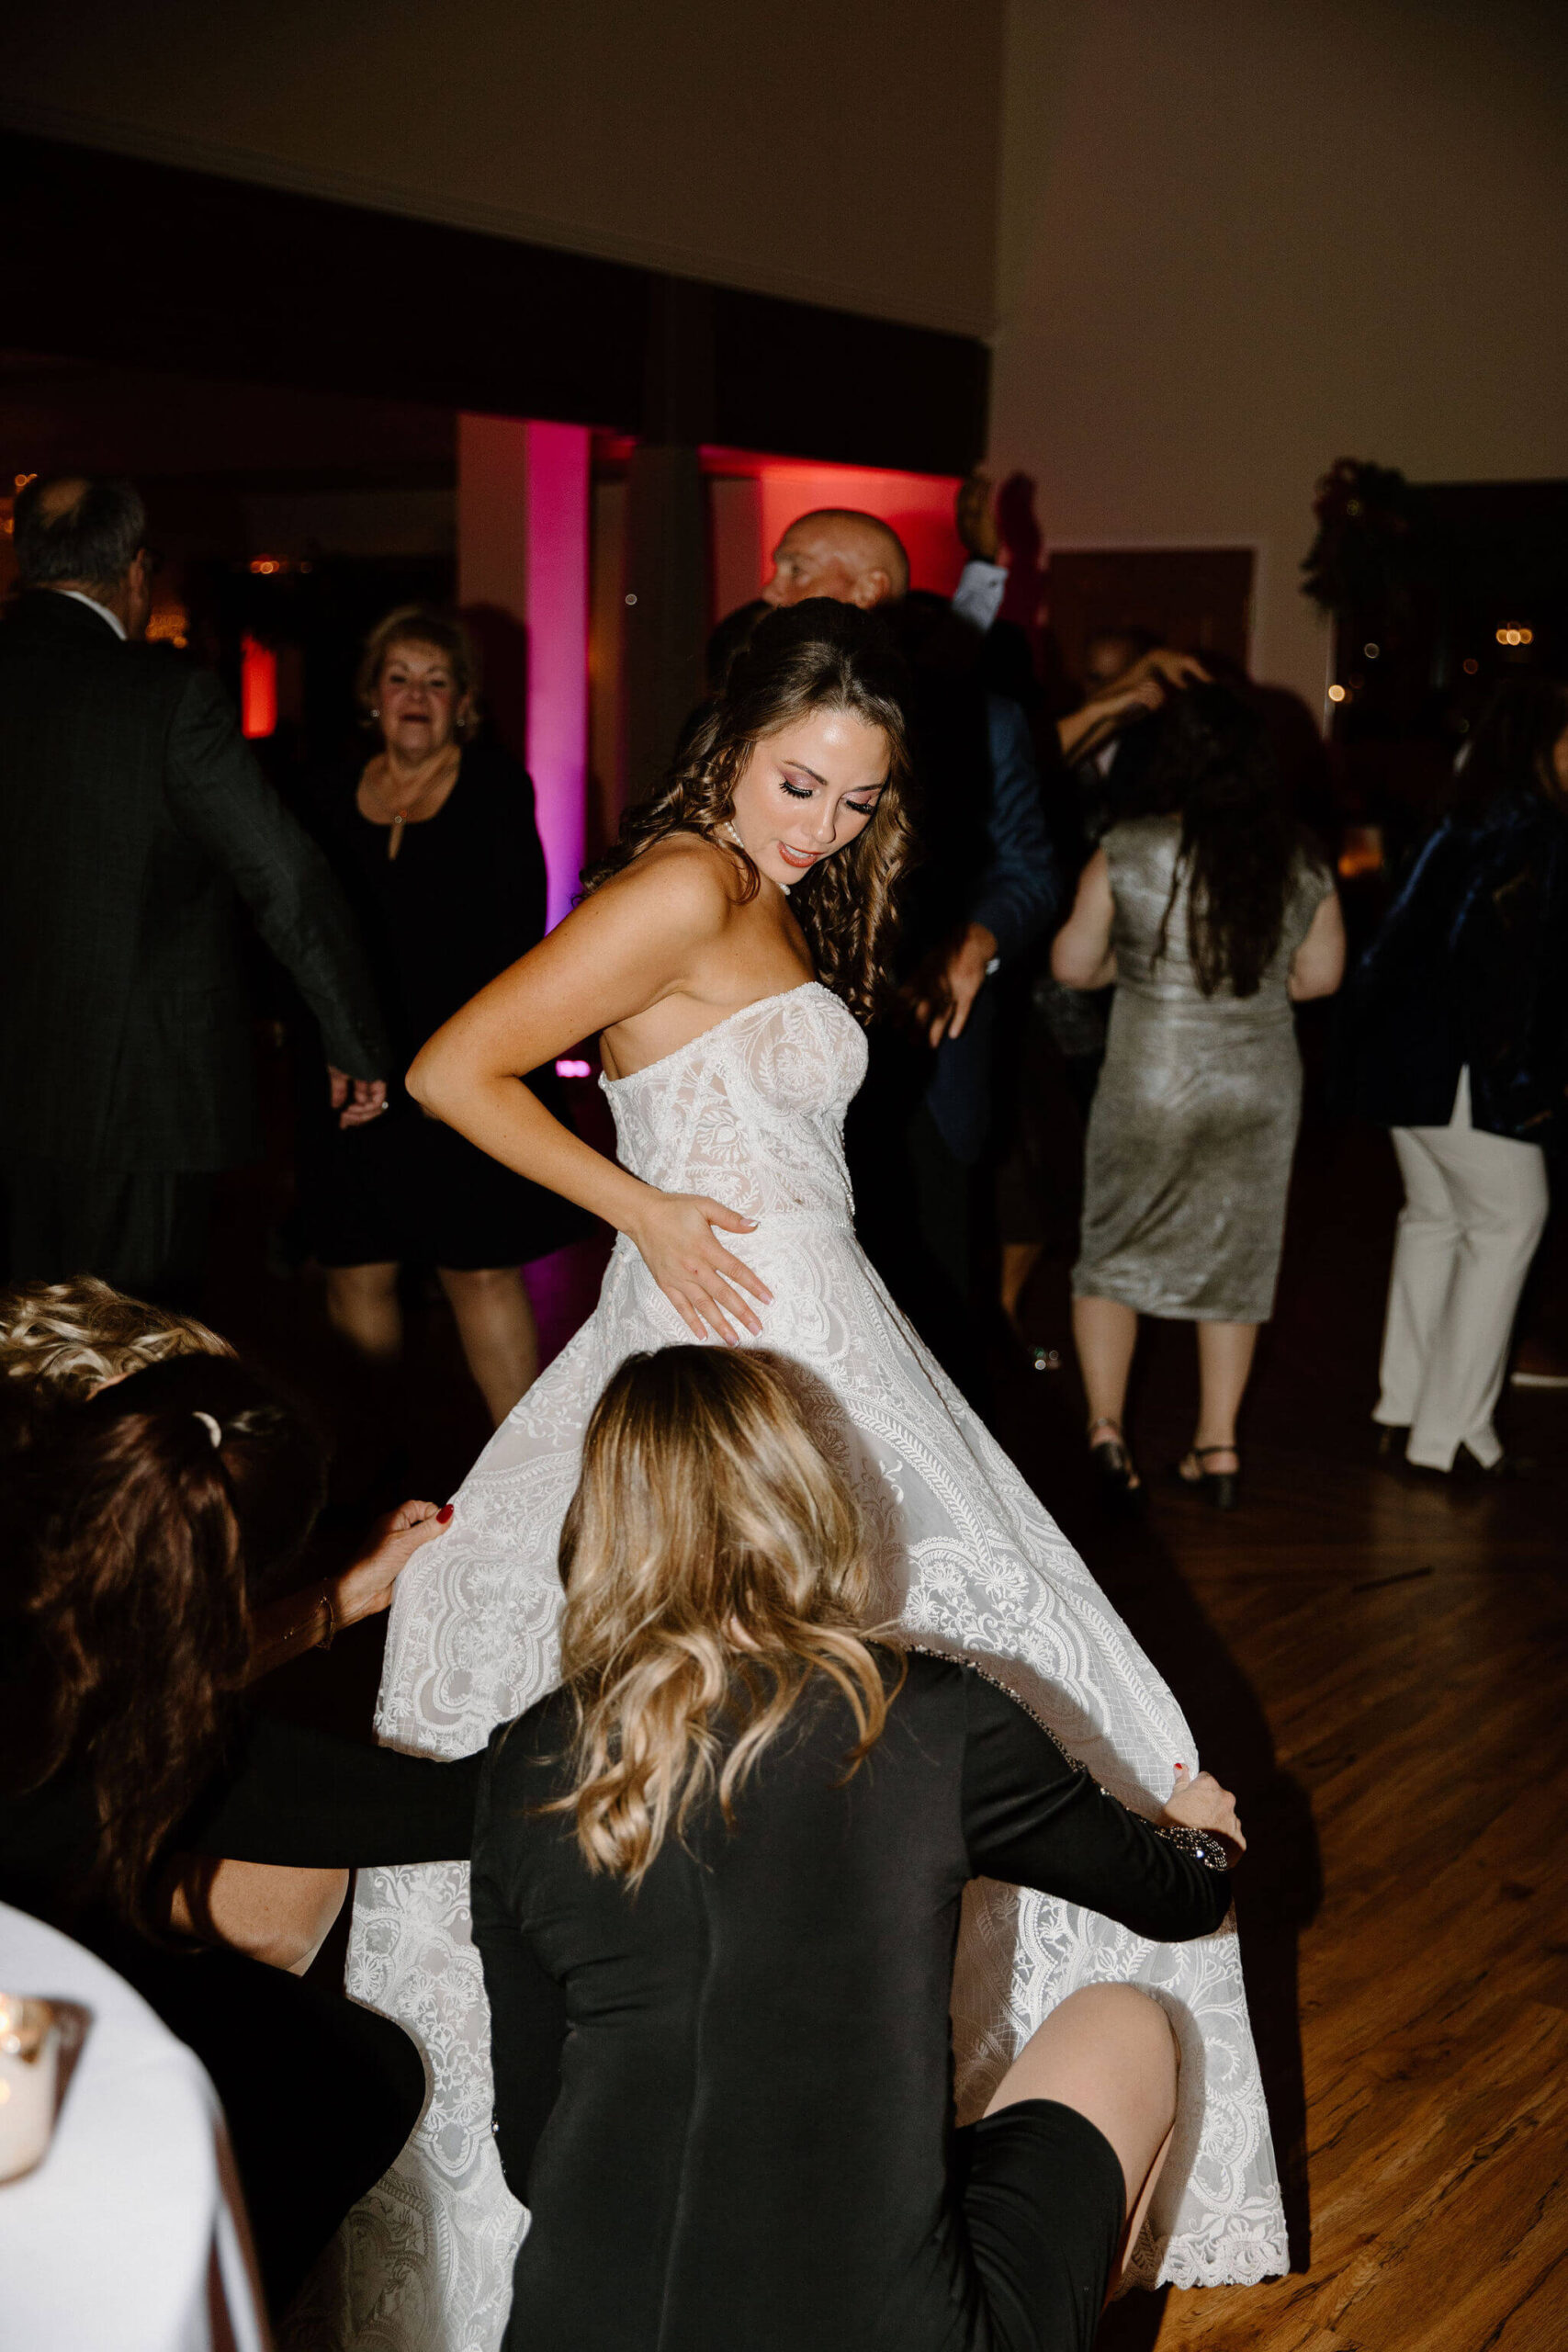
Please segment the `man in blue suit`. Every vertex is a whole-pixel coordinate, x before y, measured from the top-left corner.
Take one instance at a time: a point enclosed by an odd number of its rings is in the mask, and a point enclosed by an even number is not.
[[[925,858],[905,909],[904,1031],[885,1026],[874,1040],[872,1073],[851,1124],[851,1154],[862,1238],[886,1280],[953,1375],[974,1399],[984,1395],[983,1312],[974,1297],[976,1228],[983,1219],[976,1176],[991,1126],[997,981],[1064,910],[1063,890],[1044,824],[1034,745],[1022,708],[984,684],[980,631],[942,599],[910,590],[908,557],[895,531],[876,517],[849,510],[820,510],[797,518],[778,543],[764,600],[784,606],[818,594],[885,611],[911,666],[916,690],[912,714]]]

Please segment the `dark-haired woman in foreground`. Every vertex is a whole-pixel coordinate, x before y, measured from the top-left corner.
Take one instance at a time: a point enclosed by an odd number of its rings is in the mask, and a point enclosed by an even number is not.
[[[1193,1442],[1179,1474],[1223,1509],[1235,1504],[1240,1467],[1235,1424],[1260,1325],[1271,1316],[1303,1087],[1291,1005],[1335,991],[1344,970],[1344,931],[1332,878],[1292,820],[1260,718],[1224,687],[1197,685],[1168,711],[1143,792],[1148,813],[1112,828],[1084,871],[1073,913],[1053,946],[1053,977],[1072,989],[1116,988],[1104,1066],[1089,1125],[1080,1254],[1073,1272],[1074,1332],[1088,1399],[1089,1446],[1106,1500],[1123,1509],[1143,1499],[1122,1424],[1139,1314],[1197,1323],[1201,1397]]]
[[[859,1509],[815,1441],[798,1369],[772,1355],[677,1347],[624,1363],[594,1408],[561,1542],[563,1686],[493,1738],[478,1814],[472,1904],[491,2008],[499,2144],[509,2184],[531,2210],[505,2343],[526,2352],[1088,2352],[1119,2259],[1145,2211],[1176,2119],[1177,2046],[1160,2007],[1125,1984],[1072,1994],[1026,2043],[976,2123],[953,2131],[948,2003],[964,1884],[981,1872],[1087,1905],[1146,1938],[1191,1938],[1215,1929],[1228,1908],[1227,1856],[1242,1844],[1232,1799],[1203,1775],[1152,1825],[1108,1796],[1014,1698],[961,1661],[892,1647],[864,1632],[876,1598]]]
[[[894,897],[908,848],[903,674],[874,615],[812,599],[761,620],[658,797],[636,809],[576,910],[431,1040],[409,1075],[414,1096],[493,1155],[615,1224],[619,1235],[595,1313],[520,1404],[462,1486],[451,1527],[400,1577],[391,1613],[378,1724],[398,1746],[461,1754],[558,1680],[558,1543],[590,1413],[627,1355],[688,1340],[760,1340],[816,1374],[819,1442],[855,1487],[867,1521],[881,1613],[947,1645],[987,1654],[1125,1802],[1157,1807],[1198,1757],[1179,1705],[1061,1532],[894,1305],[856,1240],[842,1117],[866,1070],[864,1034],[887,980]],[[1082,1905],[992,1885],[974,1896],[956,1990],[958,2087],[966,2113],[985,2103],[1012,2051],[1077,1986],[1116,1976],[1168,1989],[1190,2037],[1181,2145],[1138,2257],[1142,2278],[1251,2279],[1283,2266],[1285,2236],[1235,1938],[1174,1947],[1132,1938]],[[492,2155],[482,1986],[469,1939],[466,1871],[361,1873],[350,1955],[350,1990],[410,2024],[429,2050],[436,2090],[414,2140],[356,2226],[351,2308],[376,2302],[381,2346],[468,2352],[500,2343],[520,2221]],[[613,1162],[550,1118],[522,1076],[597,1030],[620,1151]]]
[[[258,1378],[233,1360],[201,1353],[170,1358],[109,1382],[86,1402],[57,1404],[7,1463],[9,1561],[0,1611],[0,1900],[50,1920],[107,1959],[204,2062],[223,2101],[270,2308],[279,2317],[344,2213],[394,2157],[418,2116],[425,2087],[417,2051],[399,2028],[245,1952],[204,1944],[203,1857],[332,1873],[359,1863],[430,1860],[468,1853],[479,1759],[446,1767],[342,1741],[250,1712],[239,1695],[253,1668],[254,1616],[289,1571],[321,1502],[323,1467],[312,1435]],[[1,1399],[9,1416],[26,1410],[25,1383],[8,1378]],[[385,1539],[389,1555],[423,1539],[412,1525]]]

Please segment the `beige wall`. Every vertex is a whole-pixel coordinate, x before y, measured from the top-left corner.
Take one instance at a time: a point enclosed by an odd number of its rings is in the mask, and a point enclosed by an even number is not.
[[[1253,642],[1256,673],[1293,685],[1321,707],[1326,635],[1297,587],[1314,479],[1342,453],[1399,466],[1416,481],[1568,476],[1568,13],[1506,0],[1010,0],[992,464],[1033,474],[1046,538],[1078,545],[1257,544],[1260,559]]]
[[[0,117],[13,126],[686,274],[956,331],[985,334],[989,326],[1002,0],[265,0],[252,7],[214,6],[211,0],[57,0],[9,12],[0,73]],[[439,288],[409,288],[415,302],[439,303]]]
[[[10,23],[0,74],[0,117],[21,126],[592,252],[998,338],[992,462],[1034,475],[1046,537],[1059,545],[1255,545],[1258,554],[1255,665],[1321,702],[1326,639],[1296,585],[1315,477],[1339,454],[1372,457],[1424,480],[1568,476],[1568,9],[1538,0],[793,0],[789,8],[691,0],[271,0],[253,10],[214,10],[206,0],[57,0]],[[438,288],[346,288],[371,313],[390,301],[411,333],[439,330]]]

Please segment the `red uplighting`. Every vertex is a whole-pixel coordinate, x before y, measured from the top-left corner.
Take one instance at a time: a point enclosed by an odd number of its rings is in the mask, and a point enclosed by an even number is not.
[[[275,732],[277,720],[277,665],[276,653],[247,634],[242,643],[241,690],[242,732],[248,741],[269,737]]]

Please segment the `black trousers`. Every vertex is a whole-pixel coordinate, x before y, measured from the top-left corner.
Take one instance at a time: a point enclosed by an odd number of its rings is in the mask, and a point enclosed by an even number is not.
[[[53,1282],[89,1272],[134,1295],[179,1306],[195,1304],[205,1274],[215,1179],[209,1173],[22,1167],[3,1178],[7,1200],[7,1278],[14,1283]]]
[[[852,1114],[849,1144],[859,1238],[893,1296],[956,1385],[983,1417],[990,1408],[985,1321],[976,1298],[976,1171],[953,1156],[922,1101],[910,1105],[889,1091],[857,1101]]]
[[[425,2099],[425,2071],[417,2048],[399,2025],[344,1997],[235,1952],[163,1951],[123,1935],[106,1954],[172,2030],[203,2061],[221,2101],[252,2228],[265,2294],[274,2321],[278,2322],[349,2211],[391,2165],[417,2121]]]

